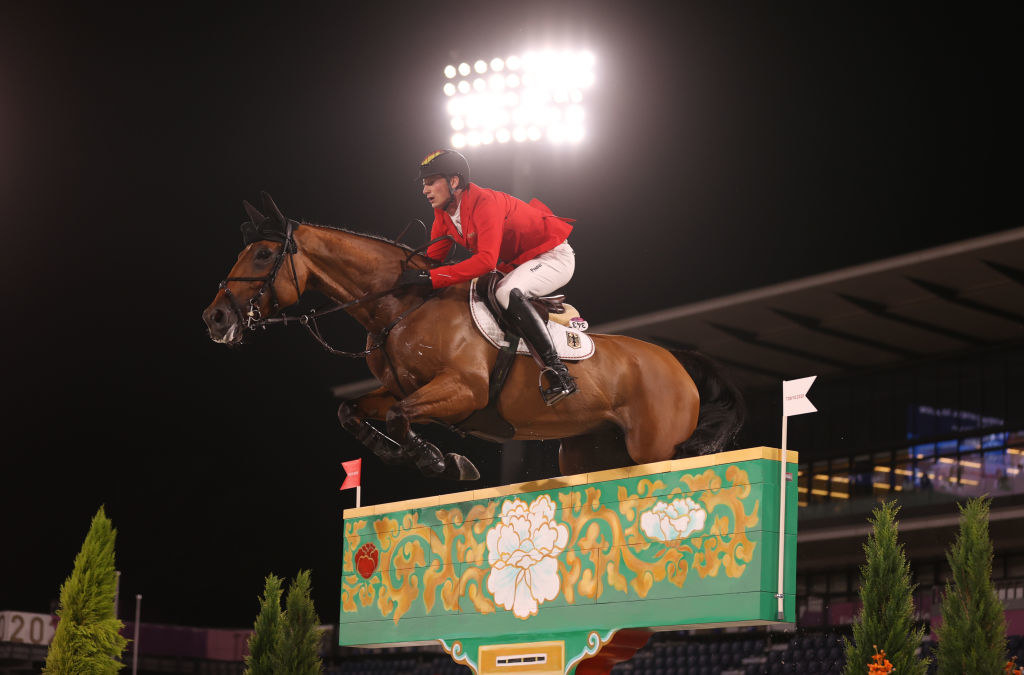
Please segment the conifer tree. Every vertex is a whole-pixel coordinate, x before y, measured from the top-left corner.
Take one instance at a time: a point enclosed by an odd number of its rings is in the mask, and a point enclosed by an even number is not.
[[[321,632],[318,628],[319,620],[310,597],[311,584],[309,571],[300,571],[289,586],[286,601],[286,610],[283,622],[283,635],[281,647],[279,651],[278,673],[290,675],[316,675],[322,671],[322,663],[318,654]]]
[[[116,617],[115,603],[116,577],[114,555],[116,532],[102,505],[93,518],[82,547],[75,559],[72,573],[60,588],[59,622],[49,648],[43,672],[56,675],[79,675],[83,673],[102,675],[117,673],[123,666],[118,660],[128,641],[119,634],[124,625]]]
[[[1004,612],[991,581],[993,550],[988,529],[990,502],[987,498],[970,499],[966,505],[960,505],[960,526],[958,534],[947,554],[953,581],[947,581],[941,607],[942,623],[938,630],[937,672],[941,675],[971,673],[1002,673],[1007,660]]]
[[[263,596],[260,602],[260,611],[248,642],[250,654],[245,658],[246,667],[245,671],[246,675],[274,675],[282,639],[281,584],[282,580],[273,574],[269,574],[266,578]]]
[[[915,586],[911,584],[909,564],[906,559],[903,545],[897,542],[898,524],[896,520],[899,508],[895,501],[888,501],[876,508],[869,519],[873,527],[864,546],[866,561],[861,567],[861,583],[860,596],[862,608],[853,625],[853,642],[847,641],[845,646],[846,660],[844,671],[846,675],[859,675],[867,672],[876,650],[882,650],[896,673],[925,675],[929,661],[914,655],[923,638],[924,628],[914,626],[912,596]]]

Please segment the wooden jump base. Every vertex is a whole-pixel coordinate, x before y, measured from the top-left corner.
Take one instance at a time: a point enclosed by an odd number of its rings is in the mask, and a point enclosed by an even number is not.
[[[796,480],[797,452],[787,453],[782,618],[778,613],[781,451],[761,447],[345,510],[340,645],[385,646],[440,643],[453,659],[481,675],[497,673],[607,673],[613,663],[627,659],[645,643],[651,631],[790,623],[795,622]]]

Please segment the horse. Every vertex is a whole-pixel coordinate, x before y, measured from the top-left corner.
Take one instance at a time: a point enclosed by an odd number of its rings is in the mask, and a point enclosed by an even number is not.
[[[203,315],[211,340],[231,346],[241,344],[247,335],[275,320],[288,323],[297,319],[278,314],[312,289],[332,299],[367,330],[366,350],[349,356],[362,356],[381,387],[339,405],[340,424],[387,463],[414,463],[424,475],[475,481],[480,473],[465,456],[443,452],[412,430],[412,424],[439,423],[459,431],[460,423],[489,404],[489,380],[499,352],[475,327],[469,311],[469,281],[432,292],[393,287],[406,267],[425,269],[439,264],[406,245],[378,236],[285,218],[270,196],[262,192],[262,211],[243,201],[249,220],[243,224],[244,248]],[[591,358],[566,364],[578,383],[578,392],[553,406],[544,405],[538,389],[540,367],[530,355],[515,356],[496,403],[497,412],[512,426],[516,440],[560,440],[559,470],[565,475],[720,451],[733,441],[745,417],[742,396],[714,361],[695,351],[670,350],[628,336],[592,334],[597,349]],[[298,318],[330,351],[337,352],[319,337],[314,314]],[[478,430],[466,432],[492,441],[496,438]],[[370,421],[385,422],[386,435]]]

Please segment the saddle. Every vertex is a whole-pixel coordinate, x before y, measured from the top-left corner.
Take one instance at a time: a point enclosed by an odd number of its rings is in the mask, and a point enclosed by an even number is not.
[[[497,412],[497,402],[515,358],[517,352],[526,353],[520,349],[520,342],[525,343],[505,319],[504,310],[497,301],[495,293],[497,285],[504,275],[495,270],[477,279],[473,285],[475,298],[471,298],[471,308],[474,300],[479,300],[487,309],[497,324],[498,331],[504,331],[504,340],[499,339],[501,334],[487,337],[500,350],[490,376],[488,400],[485,408],[475,411],[468,417],[455,425],[455,429],[461,433],[471,433],[499,442],[513,437],[516,429]],[[578,314],[575,308],[564,302],[564,294],[529,299],[544,322],[552,321],[575,331],[585,331],[588,325]],[[578,349],[581,345],[581,333],[569,332],[575,341],[572,346],[579,350],[575,355],[562,354],[563,358],[573,359],[587,358],[593,353],[592,349]],[[533,350],[533,346],[526,343],[534,359],[541,365],[541,359]],[[583,344],[588,343],[590,337],[583,337]],[[482,326],[478,322],[478,328],[487,335]]]
[[[507,332],[512,332],[511,328],[504,318],[504,311],[496,299],[496,289],[504,274],[497,270],[493,270],[477,280],[476,288],[477,297],[484,302],[501,327]],[[564,301],[565,294],[529,298],[530,303],[536,310],[543,321],[555,320],[566,313]]]

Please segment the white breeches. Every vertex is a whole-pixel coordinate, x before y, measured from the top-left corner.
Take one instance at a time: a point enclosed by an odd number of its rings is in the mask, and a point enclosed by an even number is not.
[[[536,297],[549,294],[567,284],[573,275],[575,264],[574,252],[567,242],[563,242],[552,249],[520,265],[501,280],[497,285],[495,295],[502,308],[508,308],[510,294],[513,289],[519,289],[526,297]]]

